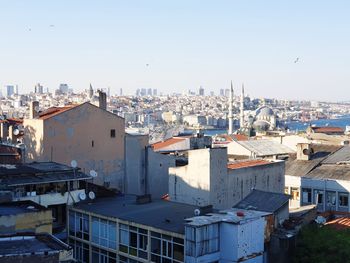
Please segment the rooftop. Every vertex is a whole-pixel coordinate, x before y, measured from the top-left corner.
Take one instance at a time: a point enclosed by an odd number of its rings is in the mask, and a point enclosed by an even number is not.
[[[276,142],[269,140],[249,140],[245,141],[236,141],[245,148],[252,152],[253,152],[258,156],[270,156],[275,155],[288,154],[295,153],[295,151],[286,146]]]
[[[0,164],[0,181],[2,185],[12,186],[34,184],[52,183],[55,182],[69,181],[84,180],[92,178],[91,177],[81,172],[79,168],[74,169],[66,165],[61,164],[53,162],[32,162],[34,163],[22,164]]]
[[[26,254],[30,255],[42,253],[58,253],[62,250],[71,250],[71,247],[49,234],[20,234],[16,235],[0,235],[0,257],[5,256],[11,256],[22,255]]]
[[[230,163],[226,166],[230,169],[238,169],[257,166],[264,165],[272,163],[270,162],[265,160],[261,160],[257,159],[259,160],[249,160],[239,161],[231,163]]]
[[[343,129],[340,127],[331,127],[327,126],[329,127],[311,127],[312,130],[316,133],[344,133],[344,129]]]
[[[233,208],[230,209],[221,211],[219,212],[221,213],[213,213],[206,215],[202,216],[198,216],[186,219],[187,223],[186,224],[188,225],[197,227],[211,224],[216,223],[222,222],[234,224],[243,224],[249,221],[263,217],[270,214],[270,213],[259,211],[248,210]]]
[[[16,202],[0,203],[0,217],[3,216],[14,215],[27,213],[31,213],[33,212],[46,210],[46,208],[31,201],[18,201]]]
[[[234,206],[235,208],[246,209],[250,209],[259,211],[270,212],[275,212],[277,211],[286,204],[288,203],[290,196],[282,193],[275,193],[257,190],[254,189],[251,193],[238,203]]]
[[[81,105],[79,104],[71,104],[73,105],[69,105],[62,107],[52,107],[40,113],[38,118],[44,120],[45,120],[52,117],[57,115],[61,113],[71,109],[75,107]]]
[[[152,144],[152,146],[155,151],[159,151],[163,149],[164,148],[169,146],[186,140],[186,138],[180,137],[175,137],[168,139],[164,141],[159,142]]]
[[[157,228],[167,231],[184,234],[184,219],[194,216],[194,210],[198,208],[197,206],[179,203],[163,200],[153,200],[152,202],[144,204],[136,204],[136,197],[131,195],[127,195],[125,196],[119,196],[107,198],[102,198],[96,199],[92,202],[81,202],[75,205],[74,208],[99,215],[116,218],[123,220]]]

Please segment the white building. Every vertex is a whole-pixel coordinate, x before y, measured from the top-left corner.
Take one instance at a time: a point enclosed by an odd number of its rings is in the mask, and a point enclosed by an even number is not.
[[[250,160],[246,160],[228,164],[227,159],[227,148],[215,148],[213,149],[205,149],[193,150],[188,152],[188,165],[179,167],[173,167],[169,168],[169,196],[172,201],[185,203],[202,206],[211,205],[219,209],[226,209],[231,207],[247,196],[251,192],[253,188],[265,191],[283,193],[284,185],[284,161]]]

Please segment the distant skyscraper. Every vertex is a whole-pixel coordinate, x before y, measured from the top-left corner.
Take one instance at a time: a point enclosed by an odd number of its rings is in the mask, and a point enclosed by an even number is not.
[[[140,89],[137,89],[136,92],[136,96],[140,96]]]
[[[148,96],[152,96],[152,89],[150,88],[148,88],[147,93]]]
[[[42,94],[43,94],[43,86],[41,85],[39,84],[41,83],[37,83],[35,86],[35,93]]]
[[[225,97],[229,97],[230,95],[230,89],[225,89]]]
[[[153,96],[157,96],[157,89],[153,89]]]
[[[120,88],[120,96],[123,96],[123,90],[124,89]]]
[[[204,92],[205,94],[204,89],[201,85],[200,87],[199,90],[199,94],[198,92],[199,96],[204,96]]]
[[[18,95],[19,93],[18,89],[18,85],[16,85],[15,88],[15,94]]]
[[[147,92],[145,88],[142,88],[140,94],[142,96],[146,96]]]
[[[210,94],[210,96],[214,96],[214,91],[211,91]]]
[[[225,96],[225,92],[224,89],[220,89],[220,96]]]
[[[67,84],[60,84],[59,87],[59,91],[62,93],[68,93],[69,88]]]
[[[7,85],[6,88],[7,94],[6,92],[7,97],[8,97],[12,96],[15,92],[14,86],[12,85]]]

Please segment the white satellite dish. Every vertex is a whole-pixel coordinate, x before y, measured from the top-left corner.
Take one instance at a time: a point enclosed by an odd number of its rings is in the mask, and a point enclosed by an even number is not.
[[[91,200],[95,199],[96,196],[94,192],[92,191],[90,191],[88,195],[90,199],[93,199]]]
[[[71,163],[71,167],[76,168],[77,166],[77,161],[76,160],[72,160]]]
[[[82,191],[79,195],[79,199],[83,201],[86,200],[86,194],[83,192]]]
[[[35,106],[34,109],[35,112],[39,112],[39,106]]]
[[[90,170],[90,176],[94,178],[97,177],[97,172],[94,170]]]
[[[19,135],[20,132],[19,129],[15,129],[14,128],[13,133],[15,136]]]
[[[22,124],[18,124],[20,125],[17,125],[17,129],[24,131],[22,130],[24,130],[24,126]]]
[[[200,209],[195,209],[194,211],[194,215],[197,216],[199,216],[201,212],[200,213]]]

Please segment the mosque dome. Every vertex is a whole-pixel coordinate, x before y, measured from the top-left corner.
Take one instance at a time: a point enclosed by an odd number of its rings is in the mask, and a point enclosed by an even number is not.
[[[266,106],[265,106],[258,108],[256,112],[256,117],[271,117],[275,115],[272,109]]]

